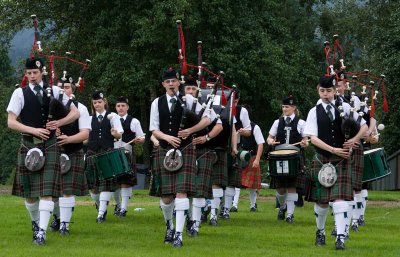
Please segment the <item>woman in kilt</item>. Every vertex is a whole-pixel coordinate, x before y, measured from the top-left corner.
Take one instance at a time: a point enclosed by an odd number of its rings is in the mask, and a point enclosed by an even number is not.
[[[80,196],[87,195],[88,192],[86,178],[84,172],[84,164],[83,141],[87,140],[91,129],[90,116],[86,106],[74,100],[70,100],[67,104],[72,104],[76,106],[80,114],[79,119],[67,126],[60,127],[61,134],[57,137],[59,145],[62,145],[62,153],[67,155],[70,161],[71,165],[70,169],[61,175],[61,189],[63,196],[55,200],[55,206],[53,214],[54,218],[50,228],[51,231],[59,231],[60,235],[69,235],[69,228],[70,222],[75,205],[75,196]],[[72,76],[67,75],[65,81],[59,81],[57,86],[64,90],[64,94],[70,98],[76,88],[73,82]]]
[[[332,207],[335,218],[335,224],[337,229],[337,233],[335,245],[336,249],[341,250],[345,248],[344,244],[346,220],[348,209],[348,204],[345,202],[353,199],[352,171],[350,158],[352,149],[358,147],[358,143],[368,128],[364,120],[362,120],[360,129],[356,135],[346,141],[342,132],[342,119],[338,110],[334,105],[334,97],[336,93],[336,75],[323,75],[320,80],[317,89],[321,102],[319,103],[309,111],[304,131],[304,134],[310,136],[312,144],[315,146],[316,152],[312,163],[310,193],[306,197],[307,201],[315,202],[314,209],[317,228],[315,245],[320,246],[325,245],[325,226],[328,210],[329,202],[333,202]],[[343,112],[347,117],[350,113],[350,105],[343,103]],[[353,116],[354,120],[357,120],[358,114],[354,111]],[[336,171],[337,180],[334,179],[335,176],[333,171]]]
[[[98,215],[96,221],[97,223],[101,223],[106,220],[107,206],[111,198],[112,192],[118,188],[118,184],[114,178],[106,179],[100,179],[98,172],[95,167],[96,156],[111,150],[114,148],[114,139],[120,139],[123,132],[123,129],[120,121],[117,115],[108,111],[108,105],[107,100],[101,91],[95,91],[92,95],[92,112],[91,127],[92,129],[89,135],[87,155],[86,156],[86,176],[88,181],[88,185],[92,198],[95,200],[98,211]]]
[[[282,115],[279,119],[275,120],[269,132],[267,140],[269,147],[279,147],[279,145],[286,146],[284,145],[299,143],[301,147],[305,147],[308,145],[307,140],[303,133],[305,121],[298,117],[297,101],[292,95],[285,97],[282,101]],[[298,200],[298,194],[296,188],[300,185],[302,176],[300,175],[304,166],[304,154],[302,150],[300,150],[300,164],[298,170],[296,170],[296,176],[279,176],[275,173],[271,180],[271,188],[276,188],[276,194],[279,204],[279,211],[277,217],[278,220],[285,220],[285,213],[287,212],[286,222],[293,223],[294,219],[295,202]]]
[[[203,113],[207,116],[202,117],[200,122],[193,126],[188,128],[184,122],[184,108],[191,110],[194,98],[190,95],[186,95],[186,106],[176,103],[181,101],[182,96],[177,94],[180,83],[178,79],[179,75],[174,69],[170,68],[162,73],[162,84],[167,93],[157,98],[152,102],[150,118],[150,130],[154,136],[159,142],[160,146],[157,154],[159,159],[154,161],[154,164],[158,166],[153,169],[156,173],[153,173],[153,183],[157,191],[151,191],[152,195],[161,197],[160,204],[166,224],[166,231],[164,242],[168,244],[172,243],[174,247],[182,247],[182,234],[185,222],[185,215],[189,207],[189,196],[194,196],[196,192],[195,175],[197,170],[196,165],[196,153],[194,145],[192,143],[192,134],[205,128],[210,123],[209,110]],[[167,152],[173,148],[178,149],[182,152],[182,160],[183,164],[181,168],[177,170],[168,170],[164,167],[163,163]],[[174,207],[176,212],[176,230],[174,227],[172,219]],[[196,105],[196,113],[200,112],[202,106]],[[172,154],[177,153],[172,150]]]
[[[55,130],[59,127],[70,123],[79,118],[79,112],[75,106],[71,106],[69,114],[65,118],[58,120],[48,121],[50,99],[46,96],[45,88],[49,86],[42,81],[44,62],[38,58],[27,58],[25,66],[25,75],[29,81],[29,85],[23,88],[17,88],[13,93],[7,109],[8,115],[8,127],[22,133],[21,147],[18,152],[18,160],[15,178],[13,185],[12,194],[18,196],[25,198],[25,205],[31,217],[33,233],[33,243],[40,245],[44,244],[46,239],[46,232],[50,217],[54,207],[53,197],[58,198],[61,194],[60,152],[60,148],[56,141]],[[41,151],[44,157],[37,161],[43,163],[43,168],[39,163],[35,163],[31,166],[25,164],[25,160],[30,150],[35,150],[31,154]],[[55,86],[51,86],[52,94],[57,100],[59,96],[59,88]],[[65,95],[62,103],[67,104],[68,99]]]

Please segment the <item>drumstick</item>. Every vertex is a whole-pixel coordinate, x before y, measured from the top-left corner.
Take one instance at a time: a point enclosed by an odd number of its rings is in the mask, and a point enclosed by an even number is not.
[[[302,141],[292,144],[289,145],[294,146],[301,144]],[[309,142],[310,140],[311,139],[307,139],[306,142]]]
[[[134,142],[135,139],[140,138],[144,138],[146,134],[144,133],[142,136],[136,137],[130,141],[121,146],[120,148],[122,148]]]

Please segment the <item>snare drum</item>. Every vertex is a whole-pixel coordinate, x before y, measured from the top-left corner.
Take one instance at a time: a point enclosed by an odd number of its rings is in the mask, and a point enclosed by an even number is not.
[[[384,177],[390,174],[391,172],[390,168],[387,163],[386,158],[386,156],[383,148],[379,148],[370,150],[364,152],[364,168],[363,173],[362,182],[367,182],[376,180]]]
[[[129,162],[124,149],[116,149],[96,155],[95,154],[94,164],[95,162],[96,172],[99,180],[106,180],[112,178],[117,177],[128,174],[132,171],[131,165]]]
[[[281,150],[273,151],[269,153],[269,171],[271,176],[297,176],[300,171],[300,156],[298,151],[290,149],[291,150]]]

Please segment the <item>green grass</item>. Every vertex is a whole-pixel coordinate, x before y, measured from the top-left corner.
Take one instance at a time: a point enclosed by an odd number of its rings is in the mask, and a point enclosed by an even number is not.
[[[334,249],[334,239],[327,235],[327,245],[323,247],[314,247],[315,233],[315,220],[313,214],[313,204],[307,202],[304,207],[295,209],[295,223],[291,225],[281,221],[276,220],[277,211],[274,207],[275,203],[273,197],[275,193],[271,190],[262,190],[258,202],[259,211],[255,213],[249,213],[248,191],[242,190],[238,213],[232,213],[230,221],[220,221],[220,227],[212,227],[206,224],[202,225],[199,237],[194,239],[184,235],[183,241],[184,247],[180,249],[174,249],[169,245],[164,245],[163,240],[165,229],[162,213],[158,206],[160,199],[148,197],[146,191],[134,191],[134,196],[130,203],[129,211],[126,219],[119,219],[112,215],[113,206],[109,206],[109,214],[105,223],[101,224],[94,223],[97,215],[90,197],[78,197],[71,227],[71,235],[67,237],[62,237],[55,233],[48,232],[46,245],[41,247],[31,244],[31,234],[29,218],[22,198],[13,197],[3,192],[6,187],[1,187],[0,200],[1,205],[0,218],[0,256],[119,256],[261,256],[382,256],[400,256],[400,201],[400,192],[370,192],[370,203],[367,208],[366,219],[366,226],[360,228],[360,232],[351,234],[345,251],[339,252]],[[326,231],[330,233],[333,226],[333,217],[328,216]],[[132,211],[137,207],[146,208],[141,212]],[[390,202],[374,202],[374,200],[390,200]]]

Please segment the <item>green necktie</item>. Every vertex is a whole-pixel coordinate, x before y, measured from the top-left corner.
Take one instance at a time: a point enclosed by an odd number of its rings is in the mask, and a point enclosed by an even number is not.
[[[170,100],[171,106],[171,110],[170,108],[171,113],[174,111],[176,103],[177,100],[175,98],[171,98]]]
[[[333,121],[334,120],[333,115],[331,111],[332,106],[331,105],[327,105],[326,108],[326,110],[327,114],[331,121]]]
[[[41,105],[43,104],[43,98],[40,91],[41,91],[41,89],[40,85],[35,85],[34,88],[35,93],[36,91],[36,96],[38,100]]]

